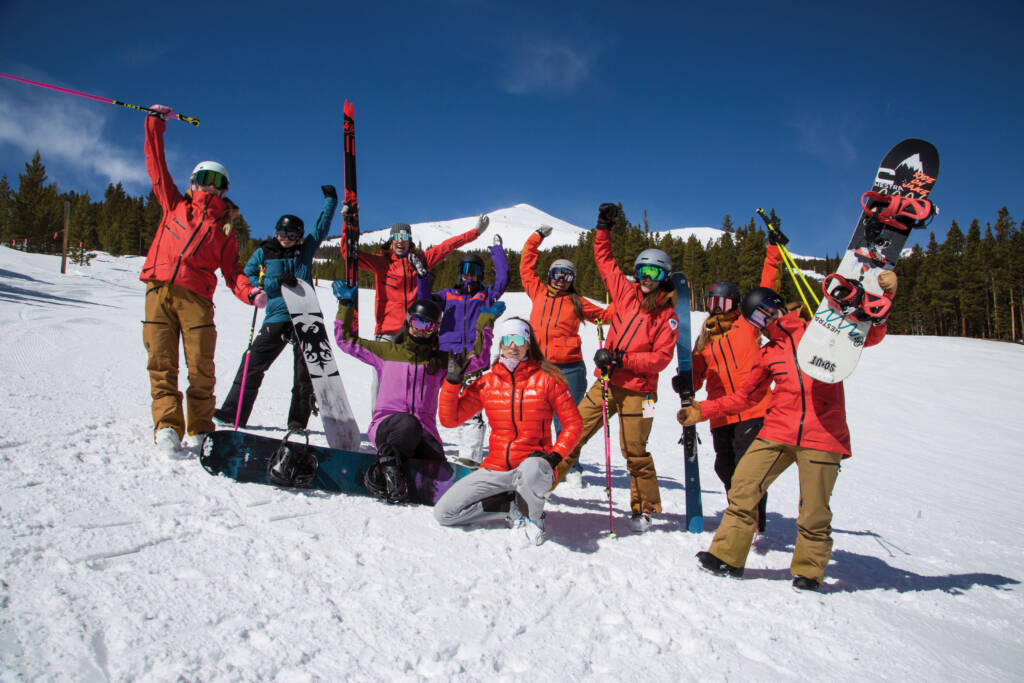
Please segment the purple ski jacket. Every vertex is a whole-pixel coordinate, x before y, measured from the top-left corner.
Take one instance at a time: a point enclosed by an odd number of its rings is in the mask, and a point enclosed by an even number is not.
[[[417,418],[424,430],[441,444],[437,423],[438,400],[441,387],[446,378],[448,353],[414,342],[407,334],[402,342],[364,340],[351,333],[354,312],[351,307],[339,304],[334,334],[340,350],[373,367],[378,376],[379,390],[368,432],[371,441],[376,448],[375,434],[381,421],[394,414],[410,414]],[[469,364],[466,372],[474,372],[488,367],[495,315],[480,315],[476,323],[480,329],[480,344]],[[436,357],[434,372],[430,371],[431,360]]]

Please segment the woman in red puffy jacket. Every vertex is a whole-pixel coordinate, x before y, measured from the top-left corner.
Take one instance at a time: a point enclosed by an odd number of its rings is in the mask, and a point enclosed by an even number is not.
[[[822,383],[803,373],[798,366],[796,352],[807,325],[797,311],[786,313],[786,305],[775,291],[758,286],[746,294],[741,305],[743,317],[769,338],[743,384],[733,394],[682,408],[677,417],[684,426],[749,409],[770,392],[771,398],[762,429],[737,466],[728,495],[729,504],[708,551],[696,554],[702,567],[716,574],[741,576],[757,523],[757,504],[771,483],[794,462],[799,470],[800,499],[796,541],[791,567],[794,588],[818,590],[832,551],[830,497],[839,472],[840,462],[851,455],[850,436],[846,420],[843,384]],[[892,298],[896,290],[896,275],[888,271],[877,278],[887,298]],[[864,346],[878,344],[887,333],[884,322],[870,328]]]
[[[460,392],[466,362],[456,355],[450,358],[448,376],[441,390],[438,411],[441,425],[455,428],[483,409],[491,428],[489,453],[478,470],[455,483],[440,499],[434,509],[435,518],[443,525],[461,525],[505,517],[513,526],[513,530],[531,543],[540,544],[544,539],[544,504],[553,482],[553,468],[575,447],[582,429],[581,418],[562,374],[543,358],[529,324],[520,318],[511,318],[502,323],[499,330],[500,348],[499,359],[488,372]],[[556,414],[563,427],[555,443],[551,442],[551,422]]]

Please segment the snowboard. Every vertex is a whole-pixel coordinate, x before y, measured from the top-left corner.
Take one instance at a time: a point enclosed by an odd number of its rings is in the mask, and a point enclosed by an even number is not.
[[[211,475],[222,475],[243,483],[269,484],[267,470],[271,458],[282,442],[278,439],[228,430],[220,430],[212,433],[201,445],[200,463]],[[363,482],[366,471],[377,461],[374,454],[317,446],[309,446],[293,434],[289,441],[291,448],[305,449],[316,458],[316,472],[308,489],[371,496]],[[459,479],[469,474],[472,470],[440,460],[407,460],[402,464],[409,489],[409,502],[433,505]]]
[[[883,158],[870,191],[863,195],[861,214],[848,247],[835,273],[826,277],[823,287],[825,293],[798,346],[797,359],[800,369],[810,377],[825,383],[837,383],[849,376],[855,369],[872,325],[882,321],[888,313],[890,300],[882,296],[883,292],[878,283],[878,274],[895,267],[911,229],[922,226],[936,212],[928,197],[937,179],[939,168],[938,152],[930,142],[917,139],[907,139],[897,144]]]
[[[350,451],[357,450],[361,443],[361,437],[333,355],[331,339],[327,330],[327,325],[314,289],[310,283],[300,279],[294,286],[282,285],[281,292],[289,311],[297,343],[299,344],[312,382],[320,414],[330,447]]]
[[[683,273],[675,272],[671,277],[678,299],[675,309],[678,320],[678,334],[676,346],[677,364],[677,374],[673,381],[673,388],[679,393],[682,407],[690,405],[694,396],[691,345],[690,314],[690,290],[688,280]],[[696,534],[704,531],[697,445],[696,426],[683,427],[683,432],[680,442],[684,448],[685,499],[686,508],[685,513],[687,529]]]

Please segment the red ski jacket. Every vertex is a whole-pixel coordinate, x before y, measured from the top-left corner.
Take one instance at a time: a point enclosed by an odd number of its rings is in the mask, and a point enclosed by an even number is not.
[[[700,404],[702,417],[711,419],[749,409],[768,393],[770,384],[774,383],[764,425],[757,437],[792,445],[842,454],[844,458],[851,456],[850,437],[846,421],[843,383],[829,384],[812,379],[798,369],[796,351],[807,325],[799,316],[799,311],[792,311],[765,328],[770,342],[760,349],[758,359],[741,387],[734,393],[719,399],[706,401]],[[871,328],[864,345],[871,346],[880,342],[887,332],[885,324]]]
[[[534,232],[524,245],[520,265],[520,274],[524,289],[533,303],[529,321],[535,337],[545,358],[551,362],[561,364],[583,361],[579,328],[582,322],[577,316],[568,292],[559,291],[542,282],[535,272],[538,256],[538,250],[542,237]],[[587,321],[594,322],[608,320],[606,310],[581,297],[583,313]]]
[[[674,360],[679,322],[674,310],[675,295],[667,292],[660,295],[659,306],[651,313],[644,312],[641,307],[644,296],[639,284],[630,283],[616,265],[612,252],[609,230],[596,230],[594,251],[596,263],[603,281],[610,294],[614,310],[603,348],[624,351],[624,366],[613,370],[610,375],[610,384],[638,392],[657,392],[658,374]],[[594,377],[600,377],[600,370],[595,368]]]
[[[701,352],[694,352],[692,356],[694,391],[698,390],[706,380],[708,399],[717,399],[734,393],[742,384],[759,355],[760,345],[760,331],[740,316],[723,336],[709,338]],[[737,414],[718,417],[709,424],[713,428],[750,419],[764,417],[770,399],[767,395],[752,407]],[[781,257],[778,247],[770,244],[767,249],[761,276],[760,286],[772,288]]]
[[[374,277],[375,297],[375,334],[394,334],[401,330],[405,323],[406,310],[416,299],[417,281],[417,273],[406,257],[397,257],[389,247],[385,252],[378,254],[359,252],[359,268],[373,272]],[[454,250],[476,239],[477,235],[475,229],[451,238],[424,251],[421,256],[427,269],[431,269]],[[341,242],[342,261],[346,258],[347,247],[344,238]]]
[[[183,197],[175,186],[166,166],[163,139],[166,121],[153,115],[145,118],[145,158],[154,193],[164,211],[139,278],[144,282],[159,281],[181,286],[211,300],[216,286],[216,271],[219,267],[227,285],[241,301],[248,303],[252,286],[238,259],[238,245],[229,225],[227,203],[215,195],[200,191],[194,192],[189,200]]]
[[[483,409],[490,427],[489,453],[480,466],[486,469],[508,471],[514,469],[533,451],[555,452],[564,457],[573,451],[582,434],[582,420],[567,384],[541,369],[536,362],[528,359],[521,362],[512,373],[499,361],[492,366],[491,370],[472,383],[459,395],[460,386],[445,381],[440,394],[438,414],[442,425],[449,428],[458,426]],[[563,429],[552,446],[552,415],[557,416]]]

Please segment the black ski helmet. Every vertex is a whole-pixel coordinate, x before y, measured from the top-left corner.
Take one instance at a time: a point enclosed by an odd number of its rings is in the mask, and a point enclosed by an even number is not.
[[[280,217],[277,222],[275,228],[275,233],[288,233],[297,234],[300,238],[304,233],[304,223],[301,218],[290,214],[285,214]]]
[[[463,266],[464,264],[471,263],[480,267],[481,276],[484,271],[484,261],[478,254],[472,253],[468,253],[463,255],[458,264],[458,271],[461,275]]]
[[[725,281],[712,283],[707,295],[706,300],[709,312],[711,312],[710,302],[712,297],[720,297],[731,301],[734,309],[739,307],[740,301],[740,291],[738,285],[734,283]]]
[[[770,288],[758,286],[751,289],[743,298],[741,305],[741,312],[744,318],[749,322],[760,329],[762,328],[754,322],[752,318],[756,310],[763,305],[773,305],[776,309],[785,310],[785,303],[779,294]]]
[[[414,316],[440,324],[442,318],[443,312],[439,305],[432,300],[418,299],[411,304],[407,310],[407,316]]]

